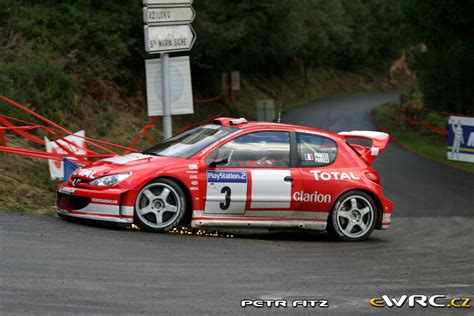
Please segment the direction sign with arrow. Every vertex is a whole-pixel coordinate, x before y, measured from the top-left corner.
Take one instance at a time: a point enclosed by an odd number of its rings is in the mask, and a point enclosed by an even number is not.
[[[193,8],[189,6],[185,7],[169,7],[151,8],[143,7],[143,14],[144,22],[148,24],[177,24],[190,23],[194,20],[195,12]]]
[[[196,37],[194,31],[190,25],[186,24],[187,25],[172,25],[160,26],[158,25],[154,26],[152,25],[144,27],[145,35],[145,48],[148,53],[156,53],[173,52],[190,50],[194,43]]]
[[[146,6],[164,6],[162,5],[168,6],[187,5],[191,5],[193,2],[193,0],[143,0],[143,4]]]

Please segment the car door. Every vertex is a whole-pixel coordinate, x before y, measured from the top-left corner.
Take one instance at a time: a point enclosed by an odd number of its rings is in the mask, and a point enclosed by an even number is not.
[[[292,191],[301,187],[300,175],[298,169],[290,167],[290,133],[286,131],[263,131],[249,133],[238,137],[221,146],[208,156],[206,160],[207,167],[205,180],[206,186],[205,206],[204,213],[211,214],[230,214],[254,217],[287,217],[297,206],[298,202],[292,200]]]
[[[338,180],[337,174],[331,166],[336,159],[337,155],[337,146],[336,142],[329,138],[324,136],[305,133],[296,133],[296,139],[298,155],[297,159],[303,182],[303,190],[293,194],[293,198],[299,201],[299,210],[305,212],[319,212],[326,213],[330,211],[336,197],[333,193]]]

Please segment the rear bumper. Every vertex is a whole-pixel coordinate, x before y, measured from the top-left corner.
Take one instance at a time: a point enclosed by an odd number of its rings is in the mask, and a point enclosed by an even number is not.
[[[57,211],[59,215],[83,219],[105,221],[119,223],[133,223],[134,207],[127,205],[123,205],[124,196],[128,191],[118,189],[102,190],[93,190],[68,186],[62,183],[58,188],[57,193]]]
[[[382,204],[382,216],[379,229],[388,229],[391,225],[391,217],[393,209],[393,202],[387,198],[383,198],[381,202]]]

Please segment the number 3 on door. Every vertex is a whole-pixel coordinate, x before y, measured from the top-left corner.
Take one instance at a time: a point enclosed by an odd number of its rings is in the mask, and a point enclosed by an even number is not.
[[[225,201],[224,203],[220,203],[220,206],[221,210],[226,210],[229,208],[231,200],[231,189],[227,186],[226,186],[221,189],[221,193],[225,194]]]

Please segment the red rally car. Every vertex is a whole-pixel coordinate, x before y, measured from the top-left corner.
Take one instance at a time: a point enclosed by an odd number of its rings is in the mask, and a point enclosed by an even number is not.
[[[194,228],[250,228],[326,230],[331,235],[341,240],[353,241],[364,240],[376,229],[386,229],[391,225],[392,202],[383,196],[379,175],[369,164],[384,150],[389,140],[389,135],[381,132],[365,131],[342,132],[338,134],[301,126],[262,122],[248,122],[244,119],[218,118],[211,124],[198,127],[169,139],[141,153],[134,153],[98,161],[75,171],[69,180],[58,187],[57,200],[58,214],[63,217],[71,217],[137,225],[146,231],[165,232],[182,225],[190,225]],[[348,144],[347,139],[358,138],[370,140],[371,146]]]

